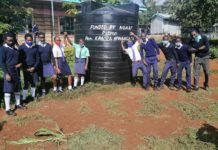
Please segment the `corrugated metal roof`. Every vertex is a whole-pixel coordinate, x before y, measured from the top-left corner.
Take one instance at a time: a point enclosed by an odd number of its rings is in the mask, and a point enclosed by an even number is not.
[[[173,16],[169,14],[157,13],[155,14],[154,14],[152,18],[157,16],[163,18],[164,19],[168,19],[172,17]]]

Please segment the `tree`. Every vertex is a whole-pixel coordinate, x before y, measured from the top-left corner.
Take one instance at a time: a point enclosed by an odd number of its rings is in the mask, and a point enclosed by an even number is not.
[[[11,32],[15,32],[15,33],[19,31],[23,30],[26,24],[27,18],[29,18],[29,17],[31,13],[31,9],[26,7],[27,1],[25,0],[1,0],[0,3],[1,8],[0,13],[0,34],[11,31]]]
[[[176,15],[181,22],[182,26],[185,27],[193,27],[200,28],[204,30],[207,30],[213,26],[213,24],[217,23],[218,21],[218,0],[183,0],[181,8],[177,11]]]

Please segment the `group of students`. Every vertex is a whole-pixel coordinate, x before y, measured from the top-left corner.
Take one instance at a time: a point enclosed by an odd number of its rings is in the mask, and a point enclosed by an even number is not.
[[[89,57],[89,50],[84,44],[84,40],[79,38],[79,44],[73,43],[65,32],[64,37],[64,44],[61,43],[61,39],[58,36],[54,38],[54,44],[53,46],[46,42],[45,37],[45,33],[39,32],[38,35],[38,43],[34,43],[32,33],[25,34],[25,42],[21,45],[16,47],[16,38],[14,34],[10,33],[6,33],[4,36],[4,44],[0,48],[0,65],[4,73],[4,82],[3,87],[5,107],[6,114],[14,116],[16,115],[15,110],[18,109],[25,109],[26,107],[24,104],[27,99],[29,86],[31,86],[31,95],[32,99],[36,99],[36,85],[40,78],[42,91],[41,92],[42,96],[46,95],[45,82],[47,77],[51,77],[53,84],[53,92],[62,92],[63,77],[68,77],[68,90],[72,91],[73,89],[77,87],[80,78],[80,84],[83,85],[84,84],[86,71],[88,69]],[[73,87],[72,84],[72,73],[69,65],[66,59],[64,50],[67,43],[74,47],[75,53],[75,61],[74,72],[75,74]],[[15,100],[15,108],[13,111],[10,106],[10,101],[13,93],[14,94]],[[20,70],[22,70],[24,79],[24,84],[23,89],[21,86]],[[20,93],[22,89],[22,96]]]
[[[210,56],[209,49],[209,41],[207,37],[201,34],[196,30],[191,31],[191,40],[189,44],[182,43],[182,37],[175,37],[174,42],[170,41],[170,37],[168,35],[164,35],[160,44],[157,44],[154,39],[149,39],[144,32],[140,37],[139,37],[132,32],[130,33],[130,37],[128,41],[121,41],[121,45],[124,53],[128,54],[131,60],[132,64],[132,74],[133,82],[132,80],[133,87],[136,83],[138,69],[141,69],[143,74],[143,89],[148,90],[151,84],[150,78],[151,66],[153,69],[154,90],[162,89],[167,77],[169,70],[171,73],[169,87],[169,89],[174,90],[177,88],[178,90],[182,89],[182,72],[185,68],[186,74],[186,88],[187,92],[191,92],[192,88],[191,78],[192,58],[192,54],[195,54],[194,63],[194,90],[197,91],[199,90],[199,82],[201,66],[203,67],[204,74],[205,76],[204,89],[208,91],[209,73],[209,60]],[[164,55],[166,60],[163,69],[161,77],[159,83],[158,72],[158,65],[160,50],[162,51]],[[176,76],[178,81],[175,85]],[[136,39],[135,41],[131,39]]]

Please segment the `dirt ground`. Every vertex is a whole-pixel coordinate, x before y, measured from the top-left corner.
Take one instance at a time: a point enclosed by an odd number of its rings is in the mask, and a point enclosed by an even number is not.
[[[86,128],[90,125],[93,124],[98,127],[106,129],[112,133],[121,135],[123,137],[122,148],[129,150],[136,149],[139,145],[144,144],[143,136],[156,136],[162,138],[166,138],[172,135],[182,135],[186,133],[188,128],[194,128],[199,129],[208,121],[204,119],[194,119],[186,115],[173,104],[174,100],[188,102],[190,97],[183,91],[171,91],[166,87],[160,91],[154,91],[151,88],[149,91],[145,91],[139,86],[134,87],[126,86],[125,87],[107,91],[96,91],[87,96],[69,100],[43,100],[29,104],[27,110],[17,110],[17,117],[7,117],[3,109],[0,110],[0,149],[14,150],[35,149],[44,149],[48,150],[61,149],[67,149],[66,144],[64,144],[58,147],[54,144],[50,142],[24,145],[14,145],[7,143],[7,141],[18,140],[24,137],[34,137],[34,132],[40,128],[54,128],[56,124],[59,126],[64,133],[76,133]],[[210,88],[215,89],[207,96],[214,101],[218,101],[218,91],[215,90],[218,86],[218,64],[217,60],[211,60],[211,67]],[[145,103],[145,107],[142,103],[142,100],[149,96],[158,99],[156,106],[152,104],[153,110],[146,109],[146,100]],[[197,100],[198,96],[196,99],[196,103],[200,103],[203,107],[207,108],[207,103],[202,103]],[[218,129],[218,122],[208,123]],[[203,76],[201,76],[201,86],[202,84]]]

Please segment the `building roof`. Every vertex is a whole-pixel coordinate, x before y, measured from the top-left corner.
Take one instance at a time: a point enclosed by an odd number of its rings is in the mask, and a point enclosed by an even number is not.
[[[152,18],[153,18],[157,16],[164,19],[169,19],[173,16],[169,14],[157,13],[153,15]]]
[[[218,25],[218,23],[216,23],[212,26],[215,27],[217,27]]]

